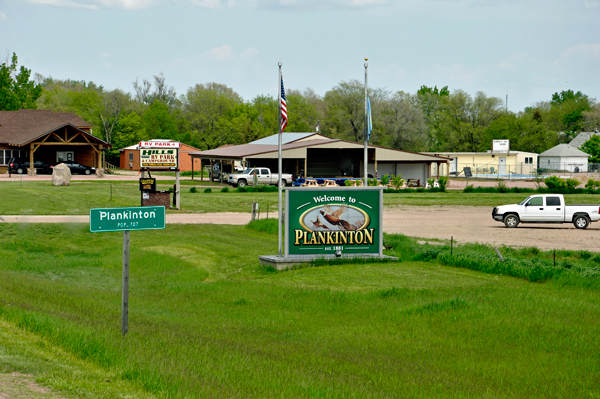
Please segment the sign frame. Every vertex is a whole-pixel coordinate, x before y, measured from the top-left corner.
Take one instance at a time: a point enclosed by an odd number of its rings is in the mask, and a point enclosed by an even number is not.
[[[179,165],[180,161],[179,157],[182,144],[181,142],[164,142],[142,141],[138,143],[139,153],[139,159],[140,169],[157,170],[172,170],[179,171]],[[169,159],[173,154],[175,159],[174,162],[167,160],[161,160],[162,156],[168,156]],[[152,161],[152,159],[144,160],[151,155],[158,156],[158,159]],[[155,151],[155,154],[145,154],[145,151]]]
[[[500,139],[496,140],[492,140],[492,153],[508,153],[510,150],[510,140],[508,139]]]
[[[290,253],[290,229],[291,227],[290,218],[293,212],[290,207],[290,197],[295,195],[296,192],[310,193],[322,195],[334,195],[338,196],[342,195],[350,197],[352,195],[359,195],[366,192],[370,195],[377,195],[372,192],[378,192],[378,211],[379,212],[375,212],[378,218],[376,224],[379,231],[376,234],[377,246],[374,252],[372,249],[368,251],[348,251],[340,250],[340,254],[356,256],[371,256],[376,255],[380,257],[383,256],[383,191],[384,187],[380,186],[368,187],[296,187],[286,188],[284,222],[285,226],[284,243],[284,257],[293,256],[304,256],[312,258],[320,256],[329,256],[333,255],[337,256],[337,250],[322,251],[318,253],[310,252],[301,255],[294,253]],[[315,202],[312,208],[320,206]]]
[[[164,229],[166,225],[166,210],[164,206],[142,206],[138,207],[106,208],[94,208],[90,209],[90,232],[94,233],[101,232],[128,231],[133,230],[145,230]],[[158,225],[149,226],[147,221],[143,225],[139,225],[140,222],[151,217],[151,212],[154,212],[154,219],[157,219]],[[107,217],[108,226],[101,225],[102,217]],[[102,211],[106,215],[101,215]],[[161,215],[159,220],[157,215]],[[114,219],[111,218],[114,214]]]

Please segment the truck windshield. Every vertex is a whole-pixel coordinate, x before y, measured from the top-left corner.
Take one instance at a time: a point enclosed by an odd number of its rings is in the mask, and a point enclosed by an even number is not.
[[[253,169],[247,169],[241,174],[251,174],[255,173],[253,171]]]
[[[524,205],[531,197],[532,196],[528,197],[519,204],[520,205]]]

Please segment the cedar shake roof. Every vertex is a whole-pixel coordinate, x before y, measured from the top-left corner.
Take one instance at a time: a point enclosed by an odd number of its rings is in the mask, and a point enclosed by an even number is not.
[[[106,143],[98,138],[80,129],[91,129],[92,125],[76,115],[72,113],[59,113],[48,110],[26,109],[22,109],[18,111],[0,111],[0,143],[21,146],[31,142],[60,128],[69,125],[79,130],[90,138],[97,142]]]

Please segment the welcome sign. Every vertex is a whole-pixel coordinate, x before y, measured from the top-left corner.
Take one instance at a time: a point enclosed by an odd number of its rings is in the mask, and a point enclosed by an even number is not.
[[[302,187],[286,189],[285,238],[285,255],[322,255],[347,254],[382,254],[382,237],[383,187],[375,187],[359,188],[351,187],[317,188]]]

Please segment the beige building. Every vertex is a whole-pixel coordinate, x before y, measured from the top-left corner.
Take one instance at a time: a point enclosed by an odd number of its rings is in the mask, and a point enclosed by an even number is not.
[[[475,177],[489,178],[502,177],[508,178],[512,177],[527,176],[534,174],[538,166],[538,154],[534,153],[517,151],[499,152],[487,151],[489,152],[431,152],[427,154],[452,158],[448,165],[441,164],[440,175],[461,176],[465,177],[465,168],[469,169],[472,176]],[[432,167],[431,174],[437,174],[435,163]],[[446,166],[449,170],[445,170]]]
[[[282,133],[282,165],[284,173],[289,173],[295,177],[332,178],[362,178],[364,174],[364,144],[329,138],[317,133]],[[398,150],[378,146],[368,145],[368,173],[371,177],[387,175],[401,175],[406,179],[414,179],[424,186],[428,178],[439,176],[431,173],[431,165],[444,165],[450,160],[445,157]],[[213,163],[239,162],[245,167],[252,166],[267,167],[276,172],[278,167],[278,135],[273,135],[247,144],[224,147],[206,151],[192,152],[191,156],[195,159],[201,159],[210,162],[211,168]]]

